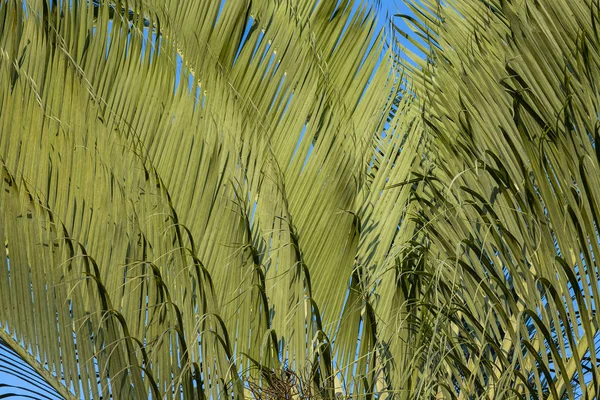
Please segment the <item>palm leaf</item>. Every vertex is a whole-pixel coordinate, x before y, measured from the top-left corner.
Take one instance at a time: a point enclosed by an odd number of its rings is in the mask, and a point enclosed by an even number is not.
[[[2,335],[9,347],[22,346],[25,352],[18,353],[66,397],[158,397],[243,395],[242,377],[248,375],[252,357],[272,369],[288,362],[300,371],[320,364],[314,383],[323,394],[333,391],[335,369],[329,349],[333,340],[346,347],[357,338],[340,335],[337,321],[352,276],[359,232],[357,199],[365,183],[364,167],[376,133],[381,130],[399,82],[390,80],[387,69],[377,69],[381,42],[374,32],[374,16],[366,6],[347,1],[337,4],[318,2],[75,2],[67,4],[39,1],[23,4],[6,0],[1,7],[2,34],[1,159],[7,178],[3,201],[3,284]],[[360,351],[371,352],[372,343]]]
[[[392,372],[390,388],[412,386],[405,396],[434,396],[470,398],[574,398],[581,395],[591,399],[598,390],[596,304],[598,285],[595,256],[598,252],[597,198],[598,159],[595,147],[597,42],[594,29],[598,10],[583,2],[450,2],[444,5],[428,0],[414,7],[422,14],[414,25],[429,42],[428,64],[419,72],[410,71],[411,91],[423,109],[420,116],[423,163],[413,166],[412,176],[411,225],[403,224],[409,243],[418,243],[408,258],[400,243],[396,255],[400,271],[410,268],[420,287],[414,303],[402,296],[397,308],[382,308],[383,321],[407,315],[406,330],[418,332],[410,347],[429,346],[420,357],[420,372],[409,376],[401,365]],[[391,355],[403,351],[403,338],[390,335]],[[395,292],[405,296],[407,283],[397,280]],[[419,318],[415,328],[410,328],[412,318]]]
[[[597,7],[586,2],[434,1],[407,2],[413,16],[399,15],[414,32],[403,32],[398,23],[388,40],[374,30],[374,14],[367,5],[350,1],[205,1],[23,2],[6,0],[0,3],[0,158],[3,170],[0,271],[0,339],[64,398],[243,397],[281,383],[280,370],[307,380],[300,389],[330,399],[337,393],[364,398],[592,398],[598,390],[597,341],[598,178],[596,72],[598,68]],[[401,37],[408,37],[420,54],[396,55]]]

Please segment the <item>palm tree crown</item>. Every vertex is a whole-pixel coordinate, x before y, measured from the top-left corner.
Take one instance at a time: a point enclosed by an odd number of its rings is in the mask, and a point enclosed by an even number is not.
[[[593,2],[578,0],[407,1],[414,16],[397,15],[388,34],[376,31],[373,7],[363,2],[302,0],[120,0],[110,1],[0,0],[0,161],[3,173],[0,213],[0,346],[12,350],[64,398],[146,399],[151,398],[317,398],[416,399],[593,398],[600,389],[597,357],[599,320],[597,315],[600,193],[598,137],[599,6]],[[403,35],[420,53],[400,48]],[[413,32],[405,33],[398,23],[402,18]]]

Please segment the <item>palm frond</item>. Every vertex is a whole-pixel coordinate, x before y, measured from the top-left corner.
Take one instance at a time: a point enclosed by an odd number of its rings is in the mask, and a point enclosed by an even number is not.
[[[414,24],[429,44],[428,63],[419,72],[410,71],[411,92],[422,111],[415,124],[421,124],[423,162],[412,170],[411,224],[402,223],[401,230],[408,229],[406,243],[414,243],[409,255],[398,241],[396,276],[409,269],[409,278],[397,281],[395,291],[402,301],[381,310],[383,321],[403,317],[405,329],[416,337],[408,346],[421,349],[420,373],[409,375],[401,364],[391,374],[391,388],[411,386],[407,398],[415,395],[472,398],[593,398],[598,391],[597,337],[598,325],[595,300],[599,294],[596,255],[598,251],[598,154],[596,149],[598,40],[595,30],[598,9],[585,2],[439,2],[425,1],[415,6],[421,18]],[[390,354],[397,354],[406,346],[404,338],[390,335]],[[418,285],[415,302],[405,296],[414,285]]]
[[[427,0],[407,3],[413,15],[398,15],[413,32],[405,33],[398,23],[391,38],[376,31],[373,7],[355,1],[70,1],[0,1],[0,159],[4,176],[0,198],[0,347],[12,350],[22,362],[15,371],[33,370],[64,398],[239,398],[275,392],[282,387],[325,399],[341,394],[363,398],[593,398],[598,391],[598,228],[600,175],[597,142],[598,6],[582,0],[542,2]],[[401,36],[409,39],[419,54],[397,54]],[[31,390],[52,391],[30,377]]]
[[[87,2],[58,3],[39,0],[28,2],[3,1],[0,8],[2,61],[0,157],[7,176],[3,205],[3,307],[0,319],[8,344],[23,346],[36,369],[68,388],[64,395],[88,398],[114,398],[243,396],[242,378],[250,373],[250,356],[275,369],[288,362],[297,369],[319,368],[314,384],[324,393],[333,392],[335,370],[330,346],[357,339],[338,334],[345,293],[355,269],[354,261],[359,238],[358,197],[366,183],[364,171],[374,139],[384,124],[398,82],[379,64],[381,39],[375,32],[373,12],[364,4],[307,1],[291,2],[251,1]]]

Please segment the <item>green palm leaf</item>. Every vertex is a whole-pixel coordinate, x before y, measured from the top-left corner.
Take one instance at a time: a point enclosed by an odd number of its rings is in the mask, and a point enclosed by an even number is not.
[[[23,346],[22,357],[37,370],[47,370],[47,379],[63,396],[128,398],[243,395],[243,378],[252,373],[250,359],[276,369],[289,362],[295,369],[319,368],[313,382],[323,394],[333,393],[335,373],[329,348],[338,331],[337,321],[353,271],[358,240],[356,199],[364,183],[364,167],[375,136],[385,121],[387,102],[397,86],[384,69],[375,70],[380,54],[372,13],[363,5],[304,2],[79,2],[65,4],[2,2],[2,112],[1,160],[6,172],[3,217],[2,337],[10,347]],[[183,62],[182,76],[176,77],[176,63]]]
[[[597,136],[598,7],[585,1],[408,1],[414,15],[398,15],[413,32],[407,34],[396,23],[390,36],[375,31],[374,12],[368,4],[351,1],[77,1],[69,2],[4,0],[0,2],[0,159],[3,177],[0,206],[0,347],[11,350],[15,372],[33,368],[52,390],[29,377],[30,393],[55,393],[65,398],[272,398],[290,396],[329,398],[341,395],[370,399],[477,398],[593,398],[599,389],[596,256],[599,252],[600,175]],[[401,37],[407,38],[421,55],[401,51]]]
[[[424,162],[412,171],[414,177],[411,219],[415,226],[402,225],[415,234],[410,240],[423,244],[412,250],[418,260],[420,292],[417,300],[418,330],[430,342],[422,355],[421,371],[411,381],[402,367],[391,374],[392,388],[409,383],[423,396],[491,398],[592,398],[598,390],[596,303],[598,288],[595,256],[598,252],[597,216],[599,175],[595,128],[597,121],[596,105],[597,36],[594,29],[598,10],[583,2],[455,2],[444,6],[430,1],[414,6],[422,19],[413,24],[430,45],[427,66],[410,76],[421,111]],[[402,306],[386,309],[390,319],[405,312]],[[390,335],[395,350],[400,352],[404,344]],[[396,292],[405,293],[406,283],[398,282]]]

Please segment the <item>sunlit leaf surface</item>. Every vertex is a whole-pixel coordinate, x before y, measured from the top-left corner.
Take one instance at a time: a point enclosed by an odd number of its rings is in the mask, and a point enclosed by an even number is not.
[[[25,389],[30,395],[76,399],[152,399],[283,398],[282,388],[305,398],[416,399],[593,398],[600,389],[597,316],[600,195],[598,136],[599,6],[584,0],[407,1],[412,15],[395,15],[387,32],[376,30],[376,2],[297,0],[148,0],[110,1],[0,0],[0,312],[0,366],[20,376],[31,372],[26,389],[0,385],[0,396]]]

